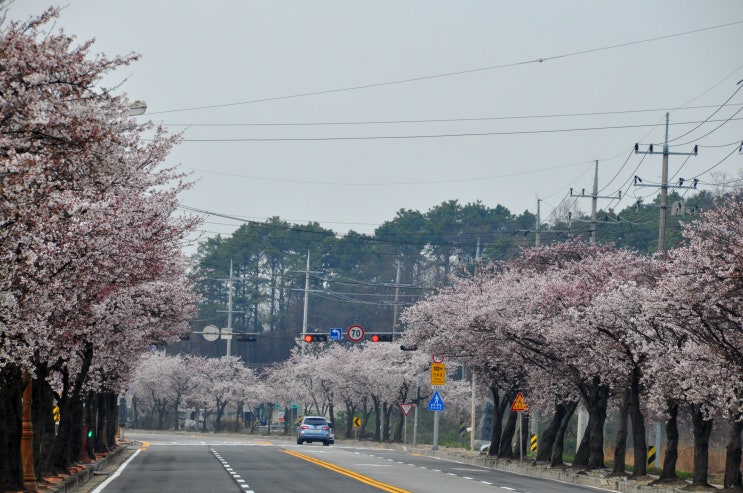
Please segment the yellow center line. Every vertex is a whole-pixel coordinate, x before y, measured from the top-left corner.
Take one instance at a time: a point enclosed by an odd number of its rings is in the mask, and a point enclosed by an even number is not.
[[[286,453],[328,469],[379,489],[392,493],[410,493],[409,491],[384,483],[375,480],[371,478],[328,462],[323,461],[310,456],[289,450],[282,450]]]

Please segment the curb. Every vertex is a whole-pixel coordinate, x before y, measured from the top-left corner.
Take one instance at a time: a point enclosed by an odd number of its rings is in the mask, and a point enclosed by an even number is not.
[[[88,481],[101,469],[103,469],[118,458],[123,453],[128,449],[129,444],[120,444],[117,448],[109,452],[104,456],[92,463],[86,464],[84,469],[76,473],[65,478],[62,482],[51,485],[43,491],[58,493],[71,493],[75,491]]]
[[[480,466],[532,477],[536,477],[603,489],[624,493],[678,493],[684,489],[660,486],[652,486],[631,480],[626,477],[603,477],[591,476],[584,473],[571,471],[561,468],[553,468],[543,465],[537,465],[532,462],[519,462],[511,460],[504,460],[480,455],[476,456],[442,450],[416,449],[434,457],[440,457]]]

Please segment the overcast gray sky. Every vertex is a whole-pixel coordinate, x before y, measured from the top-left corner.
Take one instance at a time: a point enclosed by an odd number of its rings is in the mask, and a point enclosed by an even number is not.
[[[719,110],[743,78],[743,2],[738,0],[700,1],[349,1],[265,1],[67,0],[58,26],[82,40],[95,38],[94,51],[109,55],[139,52],[141,61],[114,76],[131,98],[146,100],[148,118],[183,133],[185,141],[170,155],[169,163],[180,163],[199,182],[181,198],[184,206],[258,222],[274,216],[299,224],[314,220],[342,235],[351,230],[368,234],[402,208],[424,211],[453,198],[464,204],[480,200],[489,208],[501,204],[516,214],[535,209],[540,198],[543,220],[575,189],[592,190],[594,161],[599,159],[599,187],[602,195],[625,194],[623,201],[599,200],[599,207],[621,209],[643,196],[649,201],[658,191],[630,185],[635,174],[646,183],[660,183],[661,155],[643,157],[630,152],[635,143],[662,145],[666,110],[670,112],[671,151],[690,151],[694,144],[700,145],[697,157],[671,156],[669,170],[672,179],[698,177],[705,188],[723,173],[737,177],[743,161],[737,149],[743,136],[743,89]],[[8,17],[18,21],[56,2],[15,0]],[[210,215],[202,230],[207,234],[231,234],[241,222]],[[591,210],[589,199],[577,201],[583,211]]]

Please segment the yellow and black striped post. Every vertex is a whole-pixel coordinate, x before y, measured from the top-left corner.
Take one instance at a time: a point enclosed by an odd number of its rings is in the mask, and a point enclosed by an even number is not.
[[[466,433],[467,429],[467,424],[463,422],[462,421],[459,425],[458,431],[460,435],[464,435]]]
[[[530,449],[533,453],[537,451],[538,441],[538,435],[536,434],[532,434],[530,438]]]
[[[648,446],[647,459],[647,465],[649,466],[653,464],[655,460],[656,454],[656,447],[654,446]]]

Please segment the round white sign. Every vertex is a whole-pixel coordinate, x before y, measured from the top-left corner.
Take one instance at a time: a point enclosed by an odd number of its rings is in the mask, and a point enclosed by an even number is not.
[[[365,332],[362,326],[358,325],[353,325],[347,328],[347,336],[350,341],[354,342],[358,342],[364,339]]]
[[[437,354],[432,356],[432,361],[435,363],[440,364],[444,362],[444,355],[442,354]]]
[[[219,328],[213,325],[210,325],[203,328],[203,336],[206,340],[211,342],[216,341],[219,337],[220,333]]]

